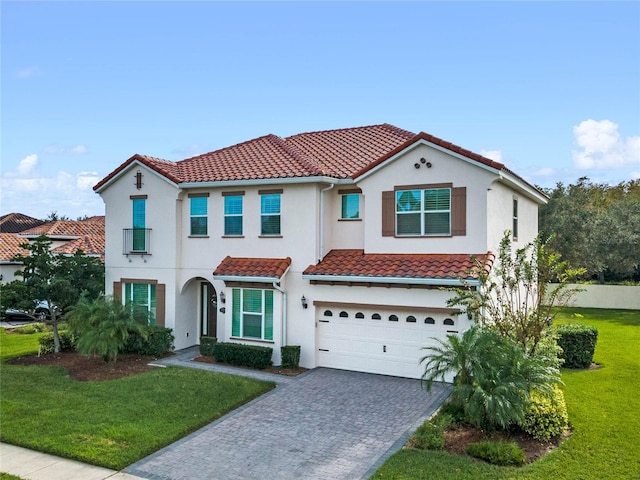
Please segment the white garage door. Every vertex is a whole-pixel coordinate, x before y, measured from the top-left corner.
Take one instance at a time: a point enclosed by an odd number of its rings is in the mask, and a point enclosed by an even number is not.
[[[433,337],[444,339],[447,334],[459,332],[459,322],[463,319],[446,312],[420,310],[415,311],[407,310],[398,311],[354,308],[344,308],[340,306],[317,307],[317,345],[318,365],[333,368],[413,378],[420,378],[424,370],[420,360],[425,354],[423,347],[437,344]]]

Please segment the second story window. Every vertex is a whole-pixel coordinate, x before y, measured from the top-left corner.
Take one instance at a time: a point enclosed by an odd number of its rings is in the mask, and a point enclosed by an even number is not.
[[[341,200],[341,219],[359,219],[360,217],[359,211],[360,203],[360,195],[356,193],[351,194],[343,194]]]
[[[281,193],[265,193],[267,192],[261,194],[261,235],[266,236],[277,236],[281,235]]]
[[[190,235],[195,236],[206,236],[208,233],[208,200],[207,196],[194,196],[190,198]]]
[[[147,250],[146,241],[146,198],[132,198],[132,208],[133,212],[132,219],[132,225],[133,229],[132,234],[132,251],[137,252],[143,252]]]
[[[400,236],[426,236],[451,235],[451,188],[433,188],[433,189],[396,191],[396,233]]]
[[[243,233],[243,197],[240,195],[230,195],[224,197],[224,236],[241,236]]]
[[[512,233],[514,241],[518,239],[518,199],[514,198],[513,201],[513,214],[512,212],[513,218],[513,229]]]

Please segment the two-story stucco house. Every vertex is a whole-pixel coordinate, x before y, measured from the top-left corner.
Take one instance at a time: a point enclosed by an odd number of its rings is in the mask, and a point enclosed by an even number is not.
[[[322,366],[418,378],[423,371],[418,361],[433,338],[467,329],[471,320],[445,304],[451,293],[441,288],[459,284],[475,255],[490,264],[505,230],[513,230],[516,241],[525,243],[536,237],[538,205],[546,201],[545,195],[501,164],[424,133],[415,134],[387,124],[307,133],[284,138],[270,135],[176,162],[135,154],[95,186],[106,205],[106,291],[116,297],[146,305],[158,325],[173,328],[177,350],[199,343],[200,336],[215,336],[221,341],[272,346],[275,365],[279,365],[281,345],[301,345],[301,366]]]

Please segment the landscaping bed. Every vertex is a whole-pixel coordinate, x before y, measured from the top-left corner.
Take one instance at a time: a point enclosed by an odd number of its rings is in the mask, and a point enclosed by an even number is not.
[[[33,354],[16,358],[6,362],[13,365],[34,365],[62,367],[66,369],[68,377],[80,381],[100,381],[116,379],[148,371],[154,368],[148,364],[156,358],[134,354],[123,354],[119,355],[116,362],[106,362],[99,356],[87,356],[72,352],[61,352],[61,353],[38,356]]]
[[[284,368],[271,366],[265,369],[252,369],[260,372],[278,374],[288,376],[296,376],[308,371],[308,369],[300,367],[296,369],[288,368]],[[250,368],[248,367],[238,367],[224,363],[216,361],[214,357],[210,356],[200,356],[195,358],[194,357],[194,361],[213,364],[222,365],[235,368]]]

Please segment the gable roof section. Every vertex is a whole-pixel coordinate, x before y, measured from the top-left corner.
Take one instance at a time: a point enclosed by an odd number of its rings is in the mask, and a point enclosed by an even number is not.
[[[74,255],[78,250],[82,250],[85,255],[99,257],[104,263],[105,243],[105,235],[104,232],[101,234],[83,235],[83,236],[65,243],[59,247],[53,248],[51,253],[69,255]]]
[[[319,264],[309,266],[303,273],[303,279],[336,282],[401,283],[405,284],[460,285],[463,279],[473,285],[477,283],[477,277],[470,272],[474,265],[474,258],[482,262],[489,270],[493,264],[494,256],[491,252],[476,255],[468,254],[365,254],[363,250],[331,250]]]
[[[226,256],[213,273],[213,277],[220,280],[233,281],[278,282],[287,272],[291,264],[291,258],[289,257],[283,259],[273,258],[248,258],[234,257]]]
[[[36,227],[46,222],[20,213],[9,213],[0,217],[0,232],[7,233],[17,233]]]
[[[22,238],[16,233],[6,233],[2,232],[0,235],[0,263],[18,263],[10,260],[17,255],[21,255],[25,256],[29,255],[29,251],[20,247],[20,244],[29,243],[26,239]]]
[[[525,186],[537,192],[535,188],[509,170],[502,164],[429,134],[423,132],[416,134],[388,124],[302,133],[283,138],[270,134],[218,150],[175,162],[137,154],[130,158],[94,186],[94,190],[98,192],[134,162],[144,165],[176,185],[185,183],[192,187],[195,183],[319,177],[327,177],[337,179],[356,179],[368,173],[396,155],[420,141],[427,142],[495,170],[505,172],[523,182]]]
[[[33,238],[42,235],[52,238],[79,237],[86,235],[96,235],[100,234],[104,236],[105,226],[105,216],[95,216],[83,221],[61,220],[43,223],[42,225],[24,231],[19,234],[26,238]]]

